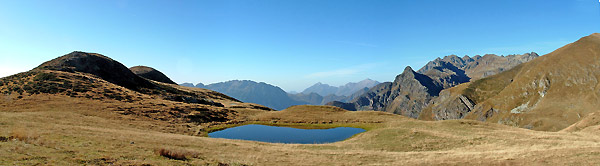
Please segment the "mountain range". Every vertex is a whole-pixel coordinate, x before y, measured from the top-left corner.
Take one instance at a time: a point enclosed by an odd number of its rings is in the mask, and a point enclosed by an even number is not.
[[[403,115],[414,118],[418,118],[422,110],[427,107],[430,101],[439,95],[440,91],[469,81],[473,79],[480,79],[512,68],[520,64],[532,60],[540,55],[532,52],[521,55],[498,56],[492,54],[471,57],[465,56],[461,58],[455,55],[447,56],[443,58],[438,58],[428,63],[416,72],[410,67],[406,67],[402,73],[395,78],[394,82],[390,82],[382,83],[372,88],[367,92],[347,103],[341,102],[331,102],[327,104],[344,108],[350,110],[373,110],[384,111]]]
[[[355,83],[351,82],[346,84],[338,87],[333,86],[319,82],[307,88],[303,91],[301,93],[307,94],[314,93],[318,94],[322,96],[336,95],[337,96],[351,96],[352,94],[365,88],[370,88],[380,83],[378,82],[370,79],[366,79]]]
[[[370,79],[366,79],[356,83],[348,83],[339,87],[330,86],[326,84],[318,83],[308,88],[301,93],[291,94],[293,93],[287,93],[282,89],[276,86],[270,84],[248,80],[235,80],[210,84],[206,85],[199,83],[195,85],[191,83],[183,83],[179,85],[190,87],[203,88],[220,92],[245,102],[255,103],[267,106],[278,110],[282,110],[294,105],[323,105],[332,101],[349,101],[365,92],[374,85],[378,84],[378,82]],[[327,91],[320,91],[320,94],[312,91],[321,87],[332,87],[337,90],[330,93],[323,93]],[[351,94],[347,96],[339,96],[335,94]]]

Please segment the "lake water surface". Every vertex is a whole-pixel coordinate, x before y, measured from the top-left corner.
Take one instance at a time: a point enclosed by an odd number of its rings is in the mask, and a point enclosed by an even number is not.
[[[258,141],[264,142],[279,143],[315,144],[330,143],[344,140],[354,135],[365,131],[364,129],[347,127],[342,127],[327,129],[302,129],[287,127],[281,127],[262,125],[251,124],[249,125],[240,126],[214,132],[208,134],[209,137],[218,138],[236,139]]]

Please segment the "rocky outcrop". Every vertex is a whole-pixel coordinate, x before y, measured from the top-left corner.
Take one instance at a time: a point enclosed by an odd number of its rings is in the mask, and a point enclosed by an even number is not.
[[[428,120],[439,120],[460,119],[464,118],[466,115],[474,109],[475,104],[472,100],[461,94],[453,94],[448,91],[442,91],[438,97],[431,101],[427,107],[421,112],[419,119]]]
[[[416,72],[410,67],[406,67],[403,73],[397,76],[394,82],[388,82],[380,84],[372,88],[366,93],[357,98],[350,103],[345,104],[335,103],[337,105],[344,105],[348,110],[352,110],[350,106],[354,105],[356,110],[376,110],[389,112],[404,115],[410,117],[417,118],[421,111],[427,104],[433,96],[437,96],[442,87],[428,76]]]
[[[145,66],[135,66],[130,68],[130,70],[135,74],[141,77],[155,81],[165,83],[172,84],[176,84],[176,83],[166,76],[166,75],[159,71],[153,68]]]

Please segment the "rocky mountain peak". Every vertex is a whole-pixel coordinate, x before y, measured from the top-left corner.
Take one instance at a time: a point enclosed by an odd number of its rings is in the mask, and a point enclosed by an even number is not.
[[[410,66],[406,66],[408,67],[405,67],[404,72],[403,70],[402,74],[406,73],[409,74],[414,72],[414,71]]]

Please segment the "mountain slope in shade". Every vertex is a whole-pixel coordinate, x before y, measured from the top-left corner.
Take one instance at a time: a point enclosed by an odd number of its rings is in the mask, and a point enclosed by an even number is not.
[[[565,128],[579,121],[588,115],[599,110],[600,106],[600,80],[600,34],[596,33],[558,49],[553,52],[507,71],[496,75],[446,90],[444,97],[437,98],[434,105],[424,111],[422,119],[431,119],[436,120],[465,118],[492,122],[538,130],[555,131]],[[457,104],[463,99],[468,106]],[[457,107],[447,107],[453,104]]]
[[[354,100],[353,102],[358,108],[355,110],[379,110],[404,115],[410,117],[417,118],[422,108],[430,101],[432,97],[437,95],[442,88],[442,87],[436,84],[430,77],[416,72],[410,67],[406,67],[403,73],[397,76],[394,82],[381,84],[371,89],[371,91]]]
[[[223,82],[206,85],[206,89],[210,89],[215,91],[220,92],[245,102],[255,103],[267,106],[278,110],[282,110],[291,106],[296,105],[303,105],[308,103],[294,100],[289,97],[287,93],[280,88],[263,82],[259,83],[253,81],[245,80],[233,80],[231,81]]]
[[[141,77],[156,81],[171,84],[177,84],[161,72],[153,68],[145,66],[134,66],[129,69],[135,74]]]

